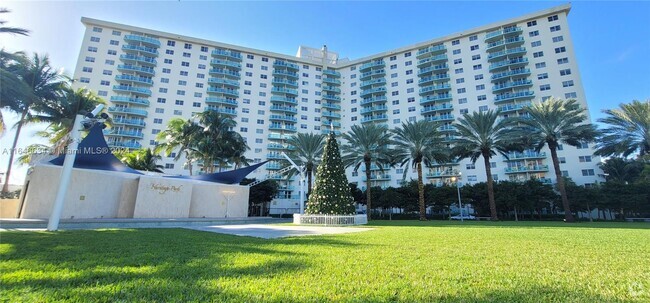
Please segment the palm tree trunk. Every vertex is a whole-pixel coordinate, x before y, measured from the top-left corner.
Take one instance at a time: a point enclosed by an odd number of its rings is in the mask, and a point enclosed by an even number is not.
[[[574,216],[571,212],[569,203],[566,192],[564,180],[561,174],[561,172],[558,158],[556,148],[555,146],[549,146],[551,154],[559,191],[560,191],[561,197],[562,202],[565,214],[565,222],[575,222]]]
[[[313,168],[312,165],[308,165],[308,166],[305,173],[307,174],[308,184],[307,196],[311,193],[312,187],[312,172]]]
[[[490,210],[491,216],[491,220],[495,221],[499,219],[498,218],[495,201],[494,194],[493,180],[491,172],[490,156],[489,153],[484,152],[482,154],[486,171],[487,182],[488,196]]]
[[[9,191],[8,184],[10,177],[13,162],[19,137],[25,118],[28,113],[28,109],[26,109],[21,113],[21,118],[18,123],[15,136],[13,142],[12,148],[10,152],[8,165],[6,170],[5,179],[2,190],[3,193],[7,193]]]
[[[420,221],[425,221],[427,220],[426,215],[426,211],[424,197],[424,188],[422,171],[422,167],[421,162],[418,162],[417,165],[418,179],[418,183],[419,201]]]
[[[370,187],[371,181],[371,161],[369,158],[364,160],[365,171],[366,175],[366,192],[367,214],[367,220],[370,221],[371,219],[371,185]]]

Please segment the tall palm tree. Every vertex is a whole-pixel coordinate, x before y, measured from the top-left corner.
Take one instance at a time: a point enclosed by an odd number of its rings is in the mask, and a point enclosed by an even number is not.
[[[14,27],[9,27],[3,26],[8,22],[4,20],[0,20],[0,33],[6,33],[16,35],[21,35],[28,36],[30,31],[26,29]],[[0,8],[0,14],[8,13],[11,11],[5,8]]]
[[[516,150],[523,151],[523,146],[516,143],[521,141],[512,129],[515,120],[509,119],[499,119],[499,111],[494,111],[490,110],[483,112],[474,112],[471,114],[465,114],[455,125],[456,130],[454,143],[453,154],[461,159],[470,158],[474,164],[479,157],[483,157],[487,180],[488,197],[491,216],[491,220],[498,220],[494,195],[494,183],[491,171],[490,159],[497,152],[507,157],[508,152]]]
[[[156,154],[149,148],[132,151],[126,154],[120,160],[129,167],[133,169],[145,171],[149,171],[162,173],[163,166],[156,163],[162,159],[162,157]]]
[[[522,130],[529,132],[529,136],[534,144],[536,145],[535,150],[540,151],[545,145],[549,148],[551,155],[559,191],[560,191],[566,222],[575,222],[574,218],[571,212],[566,192],[565,183],[561,174],[560,165],[557,154],[558,146],[562,143],[574,146],[578,146],[583,143],[592,141],[596,135],[596,130],[593,125],[589,124],[585,111],[575,100],[564,100],[552,98],[544,102],[535,103],[525,108],[525,110],[528,116],[516,120],[525,126]]]
[[[448,160],[448,154],[445,152],[447,148],[443,142],[444,137],[438,130],[440,124],[434,122],[423,120],[415,122],[402,123],[401,127],[392,130],[394,135],[392,143],[395,147],[395,160],[400,163],[402,167],[407,166],[417,169],[418,179],[419,206],[420,214],[420,220],[426,220],[426,212],[424,196],[424,187],[422,171],[422,164],[429,166],[434,162],[442,162]]]
[[[371,218],[371,209],[372,205],[371,196],[371,166],[374,161],[383,173],[384,164],[391,164],[391,153],[388,146],[391,142],[391,135],[386,126],[374,124],[365,124],[363,125],[354,125],[348,133],[344,133],[343,136],[347,143],[342,146],[342,160],[346,167],[353,166],[355,173],[363,163],[366,176],[366,197],[367,215],[369,221]]]
[[[98,104],[105,104],[105,101],[90,91],[84,88],[74,90],[67,82],[60,90],[58,96],[55,100],[47,100],[35,106],[35,109],[38,113],[32,115],[26,119],[28,123],[36,122],[49,123],[46,130],[39,132],[39,135],[49,138],[50,143],[52,143],[56,154],[62,153],[67,145],[66,137],[72,129],[76,116],[80,114],[85,114],[92,111]]]
[[[203,130],[199,125],[190,120],[184,120],[180,118],[174,118],[169,121],[166,129],[157,134],[156,140],[159,144],[155,148],[155,152],[158,153],[162,151],[168,156],[175,150],[179,152],[174,156],[174,161],[178,161],[183,154],[185,155],[186,163],[189,170],[189,174],[193,175],[193,167],[192,163],[195,159],[196,156],[192,147],[197,137]]]
[[[16,128],[16,133],[11,150],[15,150],[22,127],[26,124],[30,117],[34,108],[45,102],[49,102],[57,99],[63,78],[50,66],[47,55],[41,56],[35,53],[31,60],[20,60],[13,63],[7,67],[6,71],[13,74],[25,84],[22,86],[29,89],[26,91],[18,91],[8,96],[10,98],[4,100],[12,111],[20,114],[20,119],[17,123]],[[2,192],[8,192],[8,183],[14,158],[14,153],[10,153],[8,166]]]
[[[602,111],[608,116],[597,121],[608,125],[599,137],[595,154],[603,156],[622,155],[625,157],[638,151],[640,157],[650,154],[650,100],[643,102],[635,100],[628,104],[620,104],[619,109],[610,109]]]
[[[295,148],[294,150],[290,151],[288,156],[298,164],[304,166],[304,172],[307,176],[308,182],[308,187],[307,194],[311,193],[312,185],[312,178],[313,172],[318,164],[323,151],[325,136],[321,134],[309,133],[299,133],[288,139],[287,143]]]
[[[215,167],[214,163],[226,163],[231,159],[236,159],[242,157],[249,148],[245,140],[240,134],[233,130],[236,126],[236,122],[230,118],[215,111],[210,110],[196,114],[203,129],[196,138],[194,149],[202,160],[204,164],[204,168],[206,172],[214,172]]]

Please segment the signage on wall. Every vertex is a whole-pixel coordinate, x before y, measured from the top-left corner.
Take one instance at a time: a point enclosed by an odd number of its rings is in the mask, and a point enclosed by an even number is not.
[[[159,191],[157,192],[162,195],[163,194],[167,193],[168,191],[175,192],[180,192],[183,186],[184,185],[176,186],[170,186],[164,185],[157,183],[152,183],[151,185],[151,189],[155,191]]]

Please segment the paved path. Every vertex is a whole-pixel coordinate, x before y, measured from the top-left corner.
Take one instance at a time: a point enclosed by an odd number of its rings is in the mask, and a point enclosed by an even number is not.
[[[241,225],[221,225],[184,227],[189,229],[227,234],[241,236],[247,236],[268,239],[299,236],[321,235],[328,234],[337,234],[359,232],[371,230],[373,228],[343,227],[311,226],[285,225],[274,225],[252,224],[245,224]]]

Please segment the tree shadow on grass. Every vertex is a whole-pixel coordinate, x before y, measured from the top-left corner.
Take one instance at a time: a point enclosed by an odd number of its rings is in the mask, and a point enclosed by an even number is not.
[[[534,229],[539,228],[584,228],[607,229],[650,229],[650,223],[634,222],[588,222],[568,223],[557,221],[481,221],[467,220],[463,222],[458,221],[440,220],[419,221],[413,220],[373,220],[366,226],[372,227],[394,226],[401,227],[452,227],[475,228],[530,228]]]

